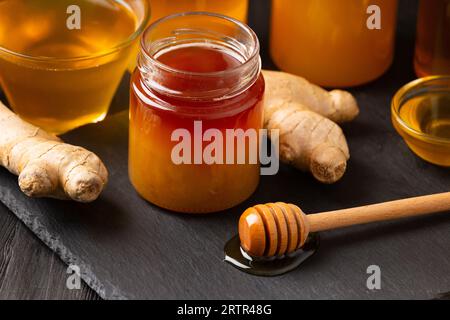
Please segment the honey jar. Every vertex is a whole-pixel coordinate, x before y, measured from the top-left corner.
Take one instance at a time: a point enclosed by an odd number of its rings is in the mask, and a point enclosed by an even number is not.
[[[243,23],[228,17],[211,13],[184,13],[167,17],[151,25],[143,35],[137,68],[132,76],[130,106],[129,167],[130,180],[139,194],[152,203],[169,210],[188,213],[205,213],[225,210],[246,200],[255,190],[259,182],[260,165],[251,161],[237,162],[239,150],[238,135],[230,137],[230,133],[257,132],[263,125],[263,97],[265,86],[261,71],[261,60],[259,54],[259,42],[254,32]],[[243,154],[248,161],[255,150],[249,142],[244,145]],[[214,162],[204,156],[211,143],[215,143]],[[179,146],[182,142],[188,145],[181,153]]]
[[[389,67],[393,60],[396,25],[397,9],[398,4],[397,0],[375,0],[371,1],[359,0],[273,0],[272,5],[271,43],[271,55],[278,67],[283,70],[306,78],[316,84],[328,87],[347,87],[359,85],[372,81],[382,75]]]
[[[417,28],[417,35],[415,57],[414,65],[416,73],[418,77],[423,77],[431,75],[435,75],[450,74],[450,0],[420,0]]]

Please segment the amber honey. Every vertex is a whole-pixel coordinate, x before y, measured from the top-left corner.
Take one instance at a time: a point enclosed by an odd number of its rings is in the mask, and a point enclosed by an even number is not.
[[[371,1],[361,0],[273,0],[272,5],[271,45],[271,54],[278,67],[282,70],[302,76],[317,84],[328,87],[346,87],[360,85],[373,80],[382,75],[389,67],[393,60],[398,0],[375,0]],[[368,20],[371,15],[368,11],[369,6],[377,6],[379,10],[380,29],[372,29],[368,27]]]
[[[132,44],[135,40],[146,17],[147,5],[145,1],[85,0],[2,0],[0,4],[0,81],[13,110],[26,120],[51,132],[59,134],[84,124],[101,120],[105,117],[110,103],[129,62]],[[80,22],[79,28],[68,28],[68,20],[72,14],[77,14]],[[78,5],[79,13],[67,10],[71,5]]]
[[[419,79],[401,88],[392,101],[392,117],[394,125],[397,130],[402,136],[412,151],[425,160],[434,164],[450,167],[450,76],[436,76]]]
[[[415,59],[415,69],[416,73],[419,77],[423,77],[431,75],[450,74],[450,0],[421,0],[419,8],[416,46]]]
[[[154,22],[166,16],[177,13],[197,11],[218,13],[221,14],[226,15],[244,22],[247,20],[249,0],[148,0],[151,8],[151,18],[150,22]],[[136,65],[136,59],[133,59],[129,67],[129,71],[132,72]],[[136,45],[134,54],[136,57],[140,48]]]
[[[403,119],[414,129],[425,134],[445,139],[450,139],[450,92],[443,93],[431,93],[428,95],[421,97],[416,97],[407,101],[401,109],[400,116]]]
[[[143,198],[163,208],[186,213],[207,213],[228,209],[246,200],[255,190],[259,182],[260,166],[249,162],[240,164],[236,161],[208,164],[203,161],[196,163],[195,147],[188,149],[189,163],[177,163],[173,157],[178,141],[172,139],[174,132],[181,129],[194,138],[196,134],[195,123],[201,122],[204,132],[211,129],[226,135],[226,131],[236,129],[257,131],[263,127],[263,108],[264,80],[260,72],[259,45],[255,34],[246,26],[224,17],[205,14],[175,15],[150,27],[144,35],[138,67],[132,77],[130,101],[129,173],[132,184]],[[224,161],[230,150],[228,141],[216,141],[224,150],[221,157]],[[222,42],[227,36],[237,40],[228,47]],[[247,159],[251,149],[247,143],[245,151]],[[188,34],[177,32],[181,29],[193,31]],[[208,142],[199,142],[204,148]],[[199,27],[203,33],[196,32]]]
[[[176,13],[192,11],[203,11],[223,14],[245,22],[247,18],[248,4],[248,0],[172,0],[152,0],[150,1],[152,16],[151,20],[155,21],[165,16]]]

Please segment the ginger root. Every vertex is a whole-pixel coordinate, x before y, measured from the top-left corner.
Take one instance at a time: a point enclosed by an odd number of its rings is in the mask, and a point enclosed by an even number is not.
[[[70,199],[81,202],[90,202],[96,200],[107,182],[108,178],[107,170],[101,160],[93,153],[83,148],[63,143],[59,138],[40,129],[22,120],[0,102],[0,126],[2,130],[0,137],[0,164],[14,174],[19,176],[18,180],[21,190],[30,197],[47,197],[61,199]]]
[[[298,76],[282,72],[264,70],[263,72],[267,87],[265,96],[268,107],[270,113],[272,108],[277,109],[276,105],[281,103],[292,102],[306,106],[309,109],[327,118],[336,123],[342,123],[354,120],[359,115],[359,109],[355,98],[348,92],[340,90],[334,90],[329,92],[309,82],[305,79]]]
[[[341,129],[335,122],[341,123],[352,120],[358,115],[359,111],[356,101],[350,93],[339,90],[329,92],[308,82],[304,79],[287,73],[271,71],[263,71],[266,82],[265,107],[265,128],[270,130],[278,128],[280,136],[280,159],[284,162],[304,171],[310,171],[317,180],[323,183],[330,184],[334,183],[341,179],[345,173],[350,155],[348,146],[344,135]]]

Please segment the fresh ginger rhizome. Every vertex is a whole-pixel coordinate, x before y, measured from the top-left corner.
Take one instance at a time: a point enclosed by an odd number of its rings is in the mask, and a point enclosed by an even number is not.
[[[178,142],[172,149],[171,158],[173,163],[177,165],[242,165],[250,164],[253,165],[260,163],[264,166],[260,168],[261,175],[277,175],[279,168],[279,130],[274,129],[270,131],[271,143],[268,139],[269,134],[268,130],[264,129],[257,130],[253,129],[227,129],[223,131],[213,128],[204,131],[202,121],[194,121],[194,125],[193,136],[190,130],[182,128],[174,130],[171,136],[171,142]]]

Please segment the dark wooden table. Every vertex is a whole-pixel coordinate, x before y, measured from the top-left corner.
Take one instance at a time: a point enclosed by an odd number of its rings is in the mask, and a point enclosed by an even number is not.
[[[67,272],[67,266],[59,260],[58,256],[44,245],[4,206],[0,203],[0,299],[99,299],[98,295],[83,283],[80,290],[70,290],[66,288]],[[263,60],[267,69],[273,66],[267,53],[268,37],[269,0],[252,0],[250,15],[250,24],[261,38]],[[399,47],[397,51],[397,61],[400,56],[406,59],[410,59],[414,35],[415,13],[417,6],[417,1],[403,0],[400,13],[400,26],[412,31],[409,37],[408,48]],[[125,96],[116,97],[116,101],[124,101]],[[126,78],[123,85],[127,85]],[[0,93],[0,100],[4,98]]]
[[[68,290],[66,286],[67,274],[67,266],[28,229],[2,204],[0,204],[0,299],[99,299],[97,294],[92,290],[82,281],[80,290]]]

